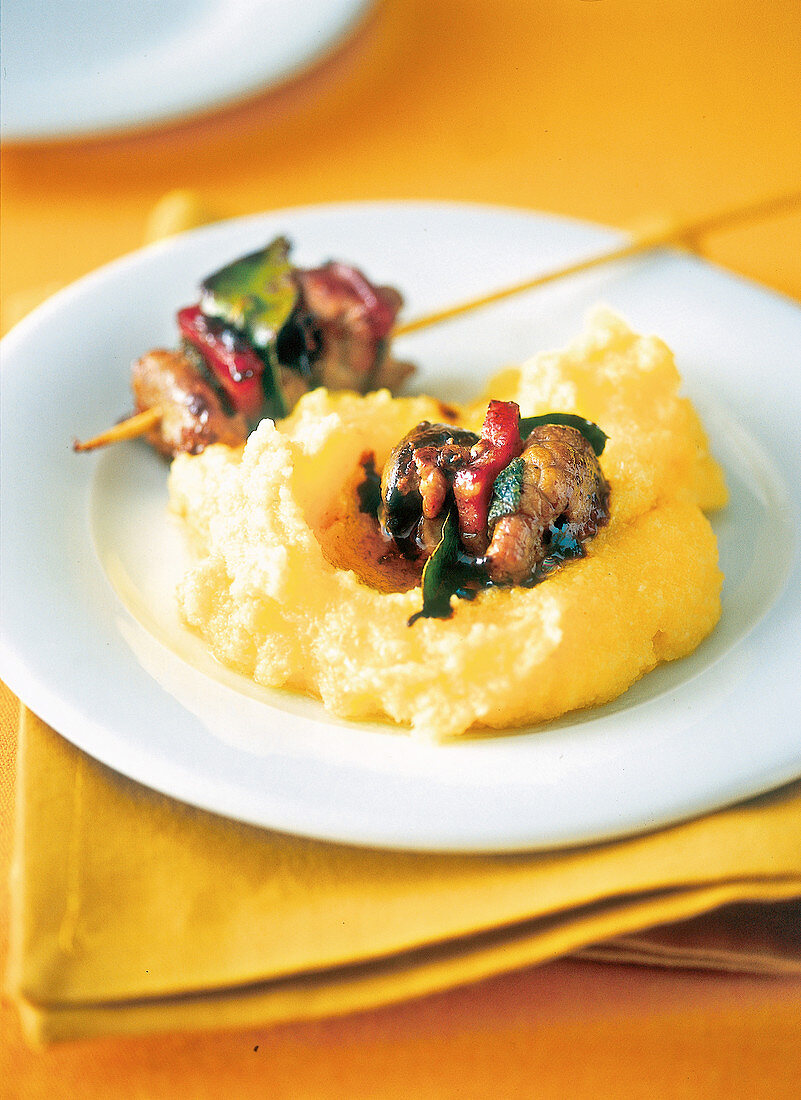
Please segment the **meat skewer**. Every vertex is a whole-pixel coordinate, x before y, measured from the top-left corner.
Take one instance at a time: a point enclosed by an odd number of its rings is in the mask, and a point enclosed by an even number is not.
[[[801,203],[801,192],[797,191],[688,221],[657,218],[639,229],[621,246],[399,325],[394,323],[403,300],[394,288],[372,286],[358,270],[334,262],[312,271],[289,268],[287,241],[280,237],[264,250],[234,262],[204,282],[200,304],[178,313],[188,367],[173,361],[167,375],[158,382],[152,352],[134,364],[134,389],[137,394],[137,414],[73,448],[80,452],[143,435],[168,458],[182,449],[201,449],[215,438],[244,442],[250,426],[264,415],[284,416],[304,392],[316,385],[362,391],[384,387],[396,391],[415,369],[394,359],[388,353],[390,338],[415,332],[568,276],[668,244],[689,244],[704,234],[747,218],[783,213]],[[263,274],[265,256],[276,282],[273,298],[284,305],[283,325],[265,328],[253,301],[260,299],[260,289],[249,276]],[[185,409],[198,408],[207,421],[202,425],[185,425],[175,434],[164,429],[169,410],[177,403],[185,411],[172,416],[174,426],[186,417]],[[198,397],[198,384],[187,371],[195,370],[202,378],[217,357],[216,379],[205,377],[219,401]],[[236,419],[225,426],[219,416],[243,413],[249,425],[243,429]],[[255,360],[247,354],[254,349],[235,344],[244,331],[255,346]],[[272,377],[272,393],[264,394],[265,366]],[[236,284],[245,270],[245,292]],[[251,363],[241,370],[237,356]],[[221,429],[218,435],[208,425],[209,420]],[[234,409],[227,408],[226,395],[234,401]],[[139,373],[148,380],[139,384]]]
[[[415,369],[391,356],[388,339],[403,298],[393,287],[372,285],[359,270],[334,260],[314,269],[298,269],[289,263],[289,242],[281,236],[263,249],[238,259],[210,276],[201,285],[199,303],[179,310],[176,319],[182,345],[177,350],[153,349],[132,364],[132,386],[137,414],[89,441],[74,444],[75,451],[84,451],[143,434],[159,453],[169,458],[182,451],[197,453],[213,442],[239,446],[263,417],[285,417],[303,393],[318,386],[362,392],[385,387],[396,391]]]

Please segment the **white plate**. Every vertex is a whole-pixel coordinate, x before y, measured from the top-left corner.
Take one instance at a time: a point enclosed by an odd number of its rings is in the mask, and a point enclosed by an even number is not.
[[[308,265],[333,256],[360,264],[377,281],[393,282],[407,292],[407,317],[594,251],[617,240],[612,231],[549,217],[488,207],[409,203],[346,205],[287,211],[220,224],[144,250],[103,269],[54,297],[8,336],[4,344],[2,411],[2,676],[30,707],[82,749],[144,784],[225,815],[300,834],[379,846],[461,850],[532,848],[585,842],[655,827],[761,792],[801,774],[801,588],[797,558],[801,309],[780,298],[684,255],[664,252],[545,289],[398,342],[398,351],[423,364],[418,387],[450,399],[474,392],[495,368],[575,336],[588,306],[603,299],[641,331],[657,331],[675,348],[688,392],[700,406],[732,489],[731,507],[715,521],[726,579],[722,620],[713,635],[690,658],[658,668],[610,706],[570,716],[541,730],[435,747],[416,743],[388,727],[331,721],[315,703],[288,694],[260,691],[222,669],[177,622],[171,588],[181,564],[181,540],[165,514],[165,467],[143,443],[126,444],[96,455],[73,455],[71,439],[87,436],[129,408],[128,361],[152,346],[175,343],[174,309],[193,301],[197,281],[215,267],[284,231],[294,240],[296,261]]]
[[[2,131],[4,140],[25,141],[107,133],[162,123],[226,104],[290,77],[331,48],[353,27],[369,6],[367,0],[150,0],[125,5],[101,0],[47,0],[33,5],[25,0],[4,0],[2,7]]]

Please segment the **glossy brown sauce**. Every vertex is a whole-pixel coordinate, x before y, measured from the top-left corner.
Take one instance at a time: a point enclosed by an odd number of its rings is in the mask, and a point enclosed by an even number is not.
[[[411,590],[420,584],[423,565],[423,559],[412,560],[401,552],[394,540],[382,531],[376,515],[380,494],[380,476],[376,470],[372,453],[366,453],[362,458],[360,465],[344,488],[338,507],[326,520],[316,535],[326,558],[334,568],[353,571],[364,584],[382,593],[401,592]]]
[[[353,571],[363,583],[380,592],[386,593],[407,591],[419,586],[422,570],[422,560],[413,561],[402,555],[393,540],[383,534],[377,520],[372,515],[360,512],[355,507],[332,516],[317,534],[324,556],[334,568]]]

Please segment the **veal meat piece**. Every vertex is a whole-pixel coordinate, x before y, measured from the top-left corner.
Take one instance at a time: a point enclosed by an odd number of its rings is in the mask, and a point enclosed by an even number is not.
[[[245,442],[248,434],[247,420],[241,413],[228,414],[223,406],[223,400],[183,353],[158,349],[149,352],[134,363],[132,369],[132,385],[137,411],[160,407],[162,414],[161,419],[147,434],[147,441],[164,456],[171,458],[182,450],[195,455],[214,442],[236,447]]]
[[[439,539],[444,516],[443,507],[451,487],[455,471],[469,458],[470,448],[478,442],[478,436],[471,431],[444,424],[422,421],[395,446],[384,468],[381,481],[381,505],[379,516],[383,529],[407,552],[415,549],[430,555]]]
[[[362,394],[385,386],[395,392],[414,371],[414,366],[392,358],[389,354],[389,336],[404,299],[396,289],[386,286],[372,286],[356,268],[333,261],[315,269],[296,269],[294,277],[301,291],[302,307],[307,311],[320,335],[319,349],[312,365],[314,384],[333,390],[354,390]]]
[[[598,527],[608,522],[609,489],[591,445],[576,428],[555,424],[545,424],[535,428],[527,438],[521,457],[523,464],[520,498],[517,510],[498,519],[492,530],[485,563],[490,577],[495,583],[519,584],[533,577],[537,565],[548,556],[552,525],[557,525],[580,543],[595,535]]]

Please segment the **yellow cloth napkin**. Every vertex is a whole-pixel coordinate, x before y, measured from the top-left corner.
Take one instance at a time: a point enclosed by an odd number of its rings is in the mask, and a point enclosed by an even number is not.
[[[126,780],[79,752],[27,711],[23,711],[20,740],[17,839],[14,867],[10,979],[29,1037],[38,1041],[158,1030],[242,1026],[323,1016],[397,1001],[551,959],[619,936],[605,949],[608,957],[636,959],[636,931],[685,919],[734,901],[775,902],[801,896],[801,783],[722,812],[649,835],[582,849],[534,854],[463,856],[392,853],[324,843],[252,828],[177,803]],[[793,935],[778,951],[767,935],[742,951],[736,964],[748,969],[801,972],[799,907],[777,906]],[[664,930],[644,942],[641,958],[690,965],[718,965],[729,956],[712,931],[684,951]]]

